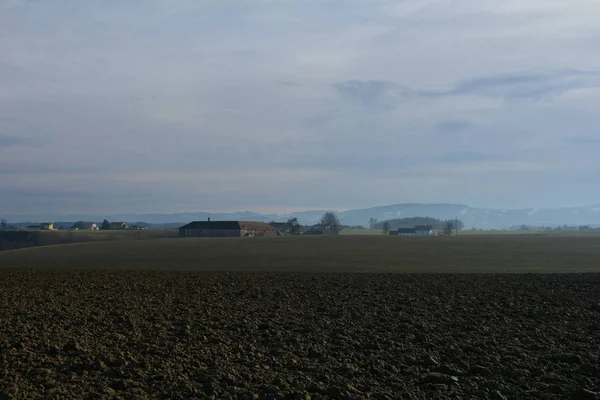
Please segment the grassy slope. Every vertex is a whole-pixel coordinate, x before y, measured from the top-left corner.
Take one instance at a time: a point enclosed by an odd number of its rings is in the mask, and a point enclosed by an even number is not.
[[[600,272],[600,237],[477,236],[420,238],[377,236],[341,236],[337,237],[293,237],[238,239],[168,239],[117,241],[61,245],[0,252],[0,267],[66,268],[85,269],[124,269],[233,271],[238,270],[273,271],[313,271],[336,272],[340,271],[407,272]]]

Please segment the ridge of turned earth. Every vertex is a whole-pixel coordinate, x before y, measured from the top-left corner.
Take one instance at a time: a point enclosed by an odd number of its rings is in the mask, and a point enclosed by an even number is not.
[[[600,388],[600,274],[530,275],[407,275],[252,273],[68,271],[36,271],[24,269],[4,269],[0,271],[0,399],[59,398],[177,398],[304,399],[478,398],[489,399],[533,398],[595,399]]]

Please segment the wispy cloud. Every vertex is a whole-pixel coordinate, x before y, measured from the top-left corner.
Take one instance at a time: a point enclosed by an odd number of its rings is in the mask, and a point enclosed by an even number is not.
[[[351,80],[332,84],[333,89],[343,96],[357,99],[366,106],[380,108],[390,108],[399,102],[417,97],[429,95],[428,92],[417,91],[410,88],[393,82],[372,80],[366,81]]]
[[[595,136],[597,137],[572,137],[565,139],[565,142],[573,144],[600,144],[600,136]]]
[[[600,72],[594,71],[563,70],[549,73],[526,73],[506,74],[463,81],[446,94],[451,95],[458,95],[467,94],[485,97],[493,97],[509,99],[516,98],[538,99],[560,95],[570,90],[600,86]]]
[[[465,80],[446,90],[434,90],[416,89],[393,82],[387,81],[363,81],[351,80],[333,84],[332,88],[345,97],[357,99],[365,105],[371,107],[376,107],[389,109],[401,102],[416,99],[463,96],[467,95],[508,100],[513,99],[523,99],[536,100],[558,96],[571,90],[600,87],[600,71],[589,71],[563,70],[549,73],[509,73]]]
[[[32,139],[0,134],[0,150],[19,147],[39,146],[33,142]]]

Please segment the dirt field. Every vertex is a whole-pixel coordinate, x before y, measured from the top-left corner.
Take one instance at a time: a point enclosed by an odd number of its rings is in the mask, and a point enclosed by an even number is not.
[[[410,398],[415,399],[460,398],[502,399],[507,398],[598,398],[594,392],[600,388],[600,275],[591,274],[569,275],[434,275],[225,273],[188,272],[36,271],[21,269],[0,269],[0,398],[39,398],[245,398],[249,399],[310,398]]]
[[[177,239],[131,240],[49,246],[21,250],[0,252],[0,267],[19,267],[42,268],[146,270],[241,271],[348,272],[596,272],[600,272],[600,237],[577,237],[487,236],[440,237],[345,236],[335,237],[293,237],[237,239]]]
[[[599,399],[600,385],[600,274],[531,274],[526,272],[600,271],[600,239],[592,238],[481,237],[477,238],[393,238],[377,237],[241,239],[219,240],[144,240],[50,246],[0,253],[0,293],[0,400],[69,398],[178,399],[228,398],[239,399],[438,399],[564,399]],[[410,274],[364,273],[388,271],[401,272],[524,272],[520,274]]]

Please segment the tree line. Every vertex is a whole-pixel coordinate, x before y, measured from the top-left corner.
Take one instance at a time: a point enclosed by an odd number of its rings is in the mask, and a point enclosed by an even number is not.
[[[333,212],[326,212],[321,218],[318,224],[317,223],[318,228],[322,229],[326,234],[337,235],[342,231],[343,227],[337,215]],[[293,217],[295,218],[291,218],[285,223],[284,232],[293,235],[300,235],[302,230],[306,228],[299,223],[298,218]]]

